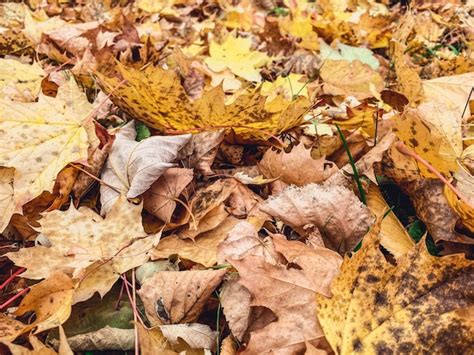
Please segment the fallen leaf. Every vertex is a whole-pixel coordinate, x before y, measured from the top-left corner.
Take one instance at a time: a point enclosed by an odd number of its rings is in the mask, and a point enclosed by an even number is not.
[[[424,98],[424,92],[422,82],[416,70],[407,63],[411,62],[405,58],[405,54],[406,46],[395,40],[394,44],[392,57],[398,81],[398,91],[408,99],[410,103],[415,104]]]
[[[219,72],[228,69],[237,76],[249,81],[260,82],[261,78],[260,74],[257,69],[258,68],[266,64],[269,58],[265,53],[251,50],[252,42],[250,38],[237,37],[231,34],[225,40],[221,45],[212,40],[210,43],[209,50],[210,56],[205,59],[205,62],[212,71]]]
[[[239,271],[240,283],[248,289],[252,295],[252,306],[261,306],[271,309],[279,319],[264,327],[251,333],[249,342],[242,354],[252,354],[268,352],[277,352],[296,353],[305,349],[304,342],[323,337],[322,331],[319,327],[316,317],[307,316],[316,313],[315,293],[329,294],[329,286],[332,279],[337,273],[342,258],[336,253],[324,248],[314,250],[299,242],[293,241],[286,241],[283,236],[273,236],[278,250],[287,258],[289,265],[273,265],[265,262],[263,258],[258,256],[247,256],[241,260],[231,260],[232,265]],[[290,265],[299,265],[294,268]]]
[[[45,214],[41,221],[40,231],[49,241],[52,247],[47,247],[39,245],[29,248],[23,248],[16,252],[8,253],[7,256],[16,264],[28,269],[22,276],[27,278],[38,279],[49,277],[53,271],[58,270],[66,273],[81,281],[75,292],[75,302],[83,301],[91,297],[96,291],[103,295],[108,292],[118,278],[120,274],[141,265],[148,260],[148,253],[159,240],[159,235],[146,236],[141,223],[141,206],[130,204],[122,198],[117,201],[104,220],[88,208],[75,209],[72,205],[67,211],[53,211]]]
[[[148,66],[142,71],[117,64],[116,68],[117,72],[111,76],[97,73],[101,84],[114,103],[137,119],[145,122],[151,127],[164,131],[199,132],[203,129],[209,130],[216,129],[232,129],[240,136],[267,139],[270,135],[280,133],[295,126],[301,122],[303,114],[309,105],[308,99],[299,96],[286,110],[276,113],[271,113],[264,110],[265,99],[256,89],[240,94],[231,104],[225,105],[225,95],[220,86],[204,93],[200,99],[193,101],[189,100],[177,74],[172,70],[166,70],[158,67]],[[128,80],[126,84],[118,85],[124,80]]]
[[[474,72],[450,76],[446,76],[423,81],[422,83],[425,96],[427,101],[431,101],[441,103],[450,111],[457,111],[459,118],[463,117],[464,118],[469,117],[469,105],[463,116],[462,116],[464,108],[468,101],[474,79]]]
[[[74,290],[74,286],[70,277],[59,271],[52,271],[51,275],[45,280],[31,287],[31,291],[24,298],[15,312],[16,315],[22,315],[30,311],[34,311],[36,315],[35,321],[25,327],[22,332],[27,332],[35,328],[35,333],[39,333],[45,330],[54,328],[62,324],[70,317]]]
[[[32,350],[26,347],[18,345],[11,343],[5,343],[5,344],[11,352],[13,354],[18,355],[16,354],[23,355],[33,355],[37,354],[44,355],[56,355],[57,353],[51,348],[42,343],[36,336],[30,335],[28,338],[32,348]]]
[[[224,221],[228,218],[229,214],[226,210],[226,206],[222,203],[211,210],[200,220],[198,225],[196,229],[192,229],[189,225],[184,226],[178,230],[178,237],[182,239],[190,239],[195,241],[196,237],[203,233],[210,231],[217,227]]]
[[[264,155],[258,166],[263,175],[270,179],[278,178],[287,183],[301,186],[310,183],[319,183],[327,179],[338,170],[337,166],[333,163],[327,160],[324,156],[316,160],[311,157],[311,150],[305,148],[304,143],[294,146],[290,153],[275,151],[271,149],[267,150]],[[305,169],[300,168],[304,165]]]
[[[314,184],[309,184],[301,188],[289,187],[279,194],[269,199],[262,205],[261,210],[279,219],[294,228],[302,228],[308,225],[316,226],[320,231],[326,246],[343,254],[348,251],[352,251],[366,233],[374,220],[369,209],[362,204],[350,189],[339,186],[322,186]]]
[[[230,279],[232,280],[225,281],[220,291],[219,298],[221,304],[223,308],[223,312],[229,325],[232,334],[237,340],[242,341],[248,326],[248,324],[251,312],[251,293],[235,279]]]
[[[139,142],[134,141],[136,134],[133,121],[122,128],[116,136],[101,176],[102,180],[108,184],[101,184],[101,194],[102,214],[106,214],[112,207],[119,197],[119,191],[127,196],[127,198],[134,198],[140,195],[149,189],[156,180],[168,169],[174,166],[173,162],[178,157],[178,152],[190,139],[192,135],[172,136],[168,137],[162,136],[154,136],[143,140]]]
[[[352,354],[356,352],[379,353],[390,350],[396,353],[418,353],[428,351],[440,353],[465,352],[472,346],[472,323],[461,314],[473,303],[469,294],[462,291],[472,280],[473,262],[465,259],[462,254],[440,257],[430,256],[423,239],[412,251],[398,259],[397,266],[387,262],[379,249],[379,227],[377,224],[364,239],[361,249],[349,258],[345,259],[341,269],[341,273],[333,282],[331,289],[334,297],[330,298],[317,294],[318,306],[318,319],[333,350],[340,354]]]
[[[0,59],[0,91],[4,94],[3,97],[7,97],[15,100],[27,102],[35,100],[39,93],[41,88],[41,82],[46,75],[46,74],[39,64],[35,62],[32,65],[24,64],[17,60],[11,59]]]
[[[373,90],[380,92],[384,89],[384,83],[381,75],[367,65],[357,60],[350,63],[344,60],[326,60],[320,70],[320,76],[324,82],[323,91],[327,94],[334,95],[353,96],[360,100],[373,97]],[[371,85],[374,89],[371,90]]]
[[[349,46],[340,42],[337,39],[335,49],[325,43],[324,41],[320,40],[320,53],[321,57],[325,60],[345,60],[351,62],[357,60],[364,64],[369,65],[372,69],[377,70],[380,66],[379,62],[375,57],[373,53],[370,49],[361,47],[357,47]]]
[[[307,87],[307,83],[303,82],[304,76],[302,75],[290,73],[287,77],[280,76],[273,82],[269,82],[265,81],[262,85],[261,90],[261,94],[266,97],[265,108],[268,112],[279,112],[288,108],[294,99],[299,96],[303,96],[309,99],[309,96]]]
[[[143,196],[144,200],[144,207],[146,210],[166,223],[169,223],[172,215],[176,207],[176,203],[175,201],[186,187],[193,179],[193,169],[175,168],[170,168],[156,181],[151,185],[150,189],[145,192]]]
[[[395,214],[391,211],[385,215],[389,211],[389,207],[384,198],[379,188],[371,183],[367,197],[367,206],[377,218],[382,218],[380,233],[380,244],[393,255],[397,259],[413,249],[415,244]]]
[[[145,280],[145,281],[138,293],[144,305],[147,316],[153,325],[184,323],[195,322],[202,311],[205,304],[214,290],[222,280],[227,271],[226,269],[214,270],[164,271],[158,272],[153,276]]]
[[[474,187],[474,177],[462,169],[457,173],[455,174],[456,182],[456,187],[465,197],[466,195],[467,202],[461,200],[446,184],[444,187],[444,195],[449,204],[454,211],[458,214],[462,221],[465,226],[472,232],[474,232],[474,193],[473,195]]]
[[[158,352],[164,355],[176,355],[177,353],[173,351],[168,341],[158,326],[150,329],[145,328],[137,321],[136,326],[138,329],[139,346],[142,354],[152,354]]]
[[[3,142],[0,152],[0,165],[15,168],[14,188],[15,194],[14,198],[16,207],[20,206],[39,195],[45,190],[51,191],[58,173],[68,163],[87,159],[88,138],[85,126],[92,111],[92,105],[87,101],[87,97],[77,86],[73,78],[69,82],[59,88],[57,96],[53,98],[40,94],[37,102],[31,103],[13,102],[1,98],[0,113],[0,138]]]
[[[240,222],[231,229],[226,237],[219,246],[218,255],[219,263],[229,262],[231,260],[241,260],[247,256],[259,256],[263,258],[265,262],[272,264],[276,264],[278,260],[271,237],[260,238],[254,225],[248,222]]]
[[[13,214],[19,210],[15,208],[14,199],[13,181],[14,179],[14,169],[10,168],[0,168],[0,216],[1,214],[0,223],[0,233],[3,232],[8,225]]]
[[[133,349],[135,340],[134,329],[123,329],[108,326],[92,332],[76,335],[68,338],[68,342],[70,346],[75,352],[84,351],[105,351],[118,350],[127,351]]]
[[[163,334],[171,344],[178,344],[180,339],[184,340],[189,347],[196,349],[211,349],[215,347],[217,333],[214,331],[207,325],[196,323],[192,323],[190,324],[179,324],[161,325],[160,328]]]
[[[212,171],[211,167],[217,154],[219,146],[224,138],[224,130],[222,129],[216,131],[204,132],[193,135],[191,142],[192,146],[192,153],[187,159],[187,167],[192,168],[204,175],[211,175]]]
[[[2,313],[0,316],[0,321],[2,325],[0,329],[0,343],[9,342],[13,342],[22,332],[26,325],[21,322],[14,319]]]
[[[181,258],[189,260],[201,264],[206,267],[210,267],[216,264],[218,260],[218,246],[227,236],[227,232],[233,228],[240,221],[230,215],[227,219],[222,222],[219,226],[212,230],[204,233],[197,237],[195,241],[189,239],[185,240],[176,235],[172,235],[162,239],[156,248],[151,251],[151,257],[153,260],[160,259],[165,259],[173,255],[177,255]]]

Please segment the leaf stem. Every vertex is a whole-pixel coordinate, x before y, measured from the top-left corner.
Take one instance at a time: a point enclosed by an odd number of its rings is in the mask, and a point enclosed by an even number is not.
[[[466,203],[469,206],[473,206],[462,193],[455,187],[439,172],[428,162],[415,152],[411,150],[402,142],[398,142],[394,145],[400,152],[413,158],[423,165],[449,188],[459,197],[459,199]]]

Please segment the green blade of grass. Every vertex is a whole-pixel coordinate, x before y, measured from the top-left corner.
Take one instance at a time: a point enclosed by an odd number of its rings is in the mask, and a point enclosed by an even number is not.
[[[336,127],[338,131],[340,137],[343,143],[343,145],[347,154],[349,158],[350,164],[352,168],[354,176],[354,178],[356,182],[360,196],[361,201],[366,205],[367,205],[366,195],[361,182],[359,173],[355,164],[355,162],[351,154],[346,140],[339,126],[336,123]]]

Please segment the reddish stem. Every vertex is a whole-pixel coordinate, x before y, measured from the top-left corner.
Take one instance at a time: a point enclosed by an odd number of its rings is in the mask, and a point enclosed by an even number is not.
[[[471,206],[470,202],[466,199],[464,195],[455,187],[439,172],[428,162],[415,152],[411,150],[402,142],[398,142],[394,145],[400,152],[404,154],[412,157],[420,163],[422,164],[432,173],[454,192],[459,198],[469,206]]]
[[[21,268],[16,271],[7,279],[0,285],[0,290],[1,290],[5,287],[17,276],[27,270],[25,269],[27,268]]]
[[[28,287],[19,292],[2,304],[0,306],[0,310],[3,309],[9,305],[24,294],[30,290],[30,288]]]

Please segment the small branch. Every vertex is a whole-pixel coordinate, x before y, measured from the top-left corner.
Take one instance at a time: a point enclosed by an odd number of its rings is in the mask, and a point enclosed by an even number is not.
[[[466,198],[458,189],[454,186],[438,171],[428,162],[415,152],[408,148],[404,143],[399,141],[394,145],[400,152],[413,158],[423,165],[449,188],[464,202],[469,206],[471,206],[470,202]]]
[[[9,305],[24,294],[30,290],[30,288],[28,287],[19,292],[2,304],[0,306],[0,311]]]
[[[27,270],[25,268],[21,268],[16,271],[7,279],[0,285],[0,290],[1,290],[7,286],[14,278],[25,271]]]

